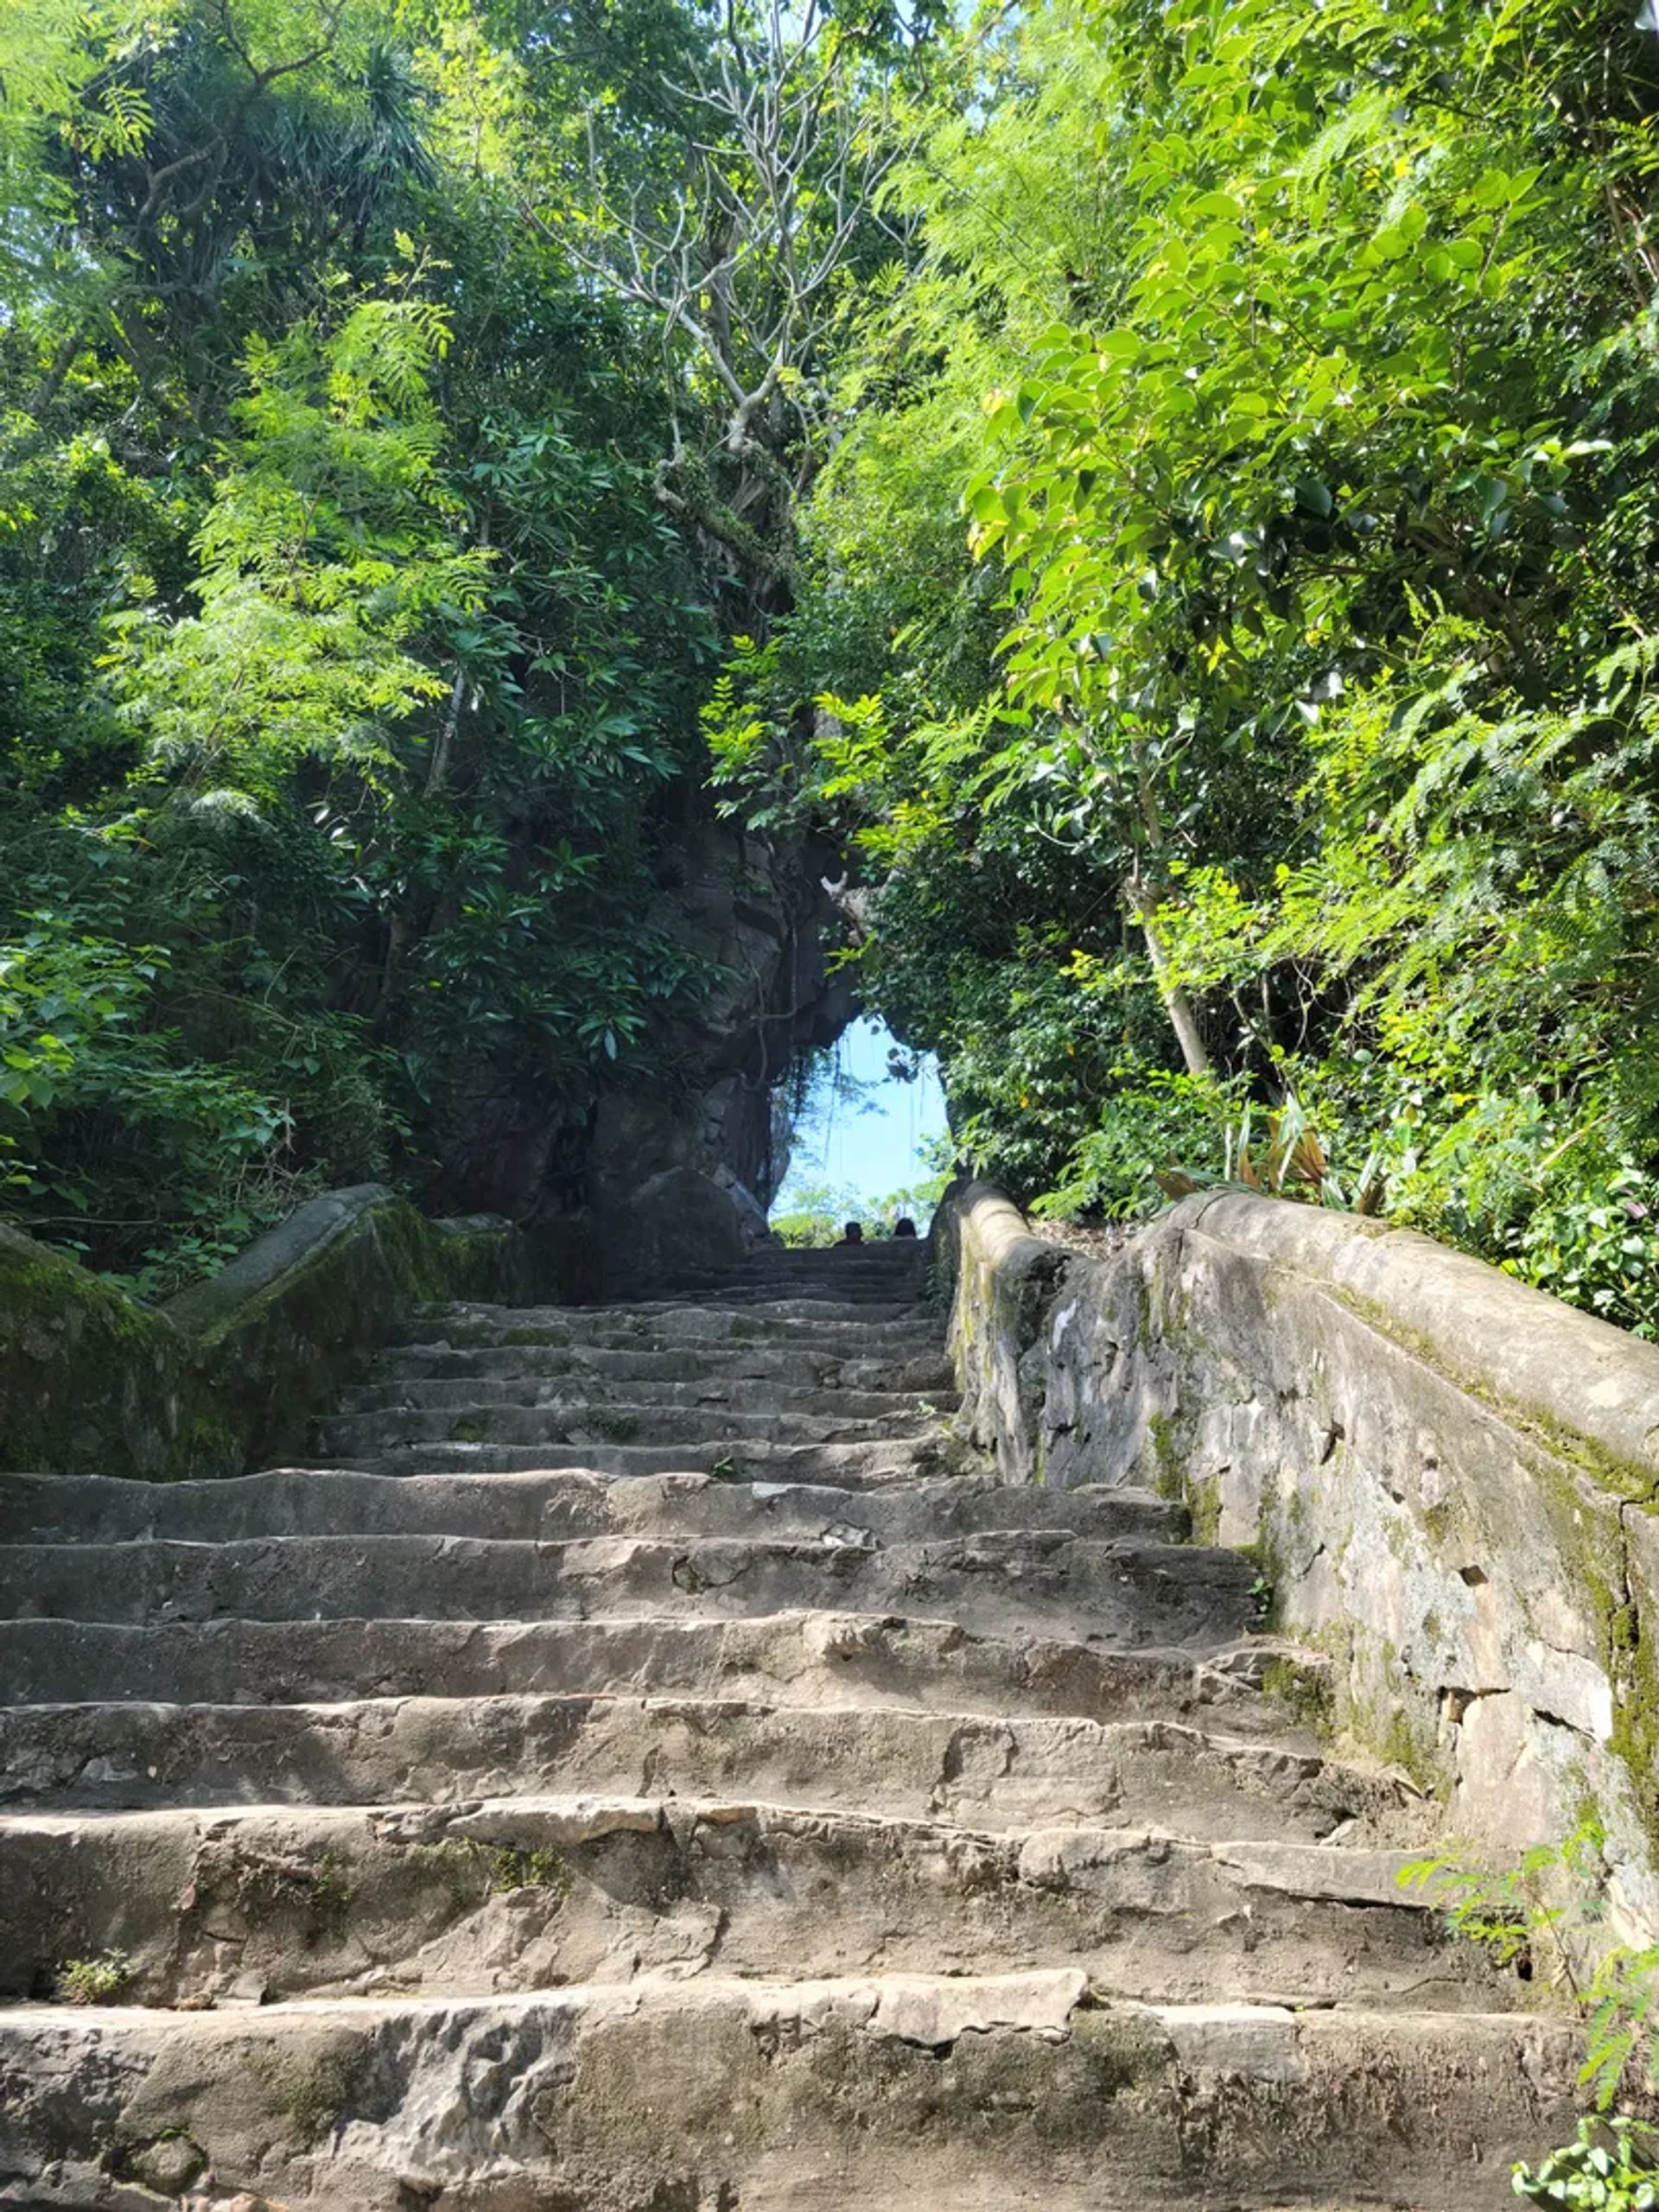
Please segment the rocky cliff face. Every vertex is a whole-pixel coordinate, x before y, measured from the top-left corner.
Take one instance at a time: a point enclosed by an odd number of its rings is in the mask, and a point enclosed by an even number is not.
[[[664,886],[648,920],[717,974],[696,1013],[676,1024],[666,1057],[671,1077],[650,1088],[620,1079],[577,1128],[532,1096],[493,1090],[473,1101],[455,1147],[428,1201],[438,1211],[499,1211],[531,1230],[563,1237],[580,1224],[590,1228],[607,1283],[735,1258],[764,1232],[766,1211],[787,1166],[787,1120],[779,1084],[801,1053],[834,1041],[856,1010],[849,982],[827,970],[837,914],[823,881],[842,874],[840,858],[827,842],[776,843],[706,820],[689,825],[675,880]]]

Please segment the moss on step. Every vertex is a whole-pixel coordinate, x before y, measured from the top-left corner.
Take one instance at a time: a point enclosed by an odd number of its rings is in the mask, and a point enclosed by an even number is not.
[[[443,1346],[456,1350],[488,1349],[500,1341],[499,1333],[491,1324],[452,1320],[444,1323],[442,1345],[435,1344],[431,1349],[440,1349]],[[507,1342],[539,1343],[546,1340],[539,1331],[508,1336]]]
[[[185,1910],[194,1915],[210,1904],[231,1906],[250,1926],[297,1916],[309,1939],[340,1934],[349,1919],[353,1897],[346,1864],[337,1853],[325,1849],[314,1859],[256,1849],[237,1838],[209,1840],[198,1851]]]
[[[1201,1546],[1215,1546],[1219,1542],[1222,1517],[1222,1487],[1219,1475],[1187,1478],[1184,1490],[1191,1517],[1192,1541]]]
[[[834,2012],[777,2028],[721,2016],[699,2027],[697,2075],[723,2088],[704,2120],[686,2128],[684,2156],[728,2154],[773,2144],[856,2140],[904,2148],[979,2146],[994,2156],[1006,2140],[1011,2114],[1018,2114],[1043,2149],[1054,2153],[1098,2152],[1103,2113],[1119,2101],[1166,2097],[1175,2084],[1174,2052],[1155,2020],[1080,2006],[1054,2037],[997,2028],[962,2034],[938,2047],[868,2030]],[[594,2158],[620,2163],[661,2133],[662,2082],[685,2067],[679,2023],[644,2019],[595,2024],[578,2047],[575,2074],[567,2091],[544,2093],[535,2109],[537,2123]]]
[[[1328,1738],[1333,1732],[1334,1697],[1330,1667],[1282,1652],[1268,1660],[1263,1670],[1262,1687],[1263,1694],[1282,1704],[1299,1724]]]
[[[163,2129],[154,2139],[127,2155],[124,2162],[128,2176],[165,2197],[175,2197],[207,2172],[210,2161],[203,2145],[184,2128]]]
[[[353,2037],[342,2037],[322,2050],[291,2056],[275,2045],[251,2054],[247,2065],[273,2118],[285,2119],[300,2145],[312,2147],[334,2129],[352,2110],[367,2068],[369,2051]]]
[[[575,1879],[571,1867],[559,1853],[550,1848],[481,1845],[489,1866],[489,1886],[492,1893],[510,1893],[531,1888],[551,1890],[563,1900],[569,1895]]]
[[[1173,1502],[1185,1500],[1185,1454],[1174,1415],[1154,1411],[1147,1419],[1147,1433],[1154,1463],[1153,1488],[1159,1497]]]
[[[575,1878],[572,1866],[560,1853],[547,1847],[499,1845],[475,1838],[453,1838],[410,1846],[406,1854],[409,1864],[436,1878],[461,1909],[474,1909],[489,1896],[533,1889],[550,1890],[561,1902],[569,1895]]]
[[[405,1853],[406,1862],[421,1874],[434,1880],[448,1893],[456,1910],[474,1909],[488,1892],[487,1873],[475,1843],[466,1840],[445,1839],[437,1841],[409,1846]]]

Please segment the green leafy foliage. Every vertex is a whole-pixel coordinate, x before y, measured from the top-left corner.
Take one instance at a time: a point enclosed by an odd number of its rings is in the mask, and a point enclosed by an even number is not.
[[[241,803],[280,798],[293,772],[308,760],[337,760],[372,783],[396,765],[395,734],[451,688],[420,646],[430,635],[476,620],[486,600],[487,550],[463,543],[465,502],[435,475],[444,439],[429,385],[450,340],[450,317],[435,303],[406,295],[360,301],[332,332],[292,328],[276,348],[255,338],[244,364],[248,391],[231,410],[237,430],[194,541],[195,612],[181,614],[141,604],[110,619],[116,690],[149,760],[177,786],[230,791]]]
[[[283,1105],[223,1065],[188,1056],[176,1033],[149,1025],[154,993],[165,989],[170,962],[165,949],[71,934],[62,911],[36,913],[0,955],[0,1183],[15,1209],[62,1243],[88,1247],[99,1230],[118,1225],[135,1244],[127,1273],[134,1287],[148,1294],[175,1287],[218,1257],[226,1256],[291,1202],[280,1159],[290,1122]]]
[[[86,2007],[112,2002],[132,1979],[137,1968],[130,1955],[118,1949],[109,1949],[94,1956],[67,1961],[58,1975],[58,1993],[63,2002]]]
[[[969,22],[853,1],[785,13],[664,0],[546,16],[509,1],[27,0],[0,24],[0,157],[13,216],[0,257],[0,785],[8,1210],[105,1265],[162,1288],[322,1178],[392,1173],[448,1203],[487,1203],[495,1154],[542,1125],[550,1188],[568,1194],[606,1088],[691,1080],[671,1039],[718,980],[660,921],[690,822],[710,803],[774,848],[822,836],[853,849],[845,907],[862,998],[943,1065],[962,1153],[1051,1211],[1130,1215],[1160,1203],[1172,1173],[1389,1210],[1612,1320],[1659,1335],[1659,873],[1654,201],[1659,41],[1626,13],[1550,0],[1521,17],[1466,0],[1084,0]]]
[[[1260,1116],[1247,1100],[1236,1128],[1228,1132],[1225,1169],[1219,1176],[1187,1169],[1172,1169],[1157,1176],[1158,1186],[1169,1197],[1179,1197],[1205,1187],[1227,1185],[1370,1216],[1382,1211],[1384,1186],[1376,1147],[1354,1176],[1344,1179],[1332,1165],[1319,1133],[1298,1100],[1292,1096],[1280,1108]]]
[[[1633,1948],[1611,1939],[1606,1905],[1603,1834],[1599,1821],[1590,1815],[1560,1845],[1534,1847],[1517,1865],[1497,1872],[1452,1854],[1414,1862],[1401,1870],[1402,1885],[1421,1891],[1440,1907],[1453,1934],[1482,1946],[1500,1967],[1548,1971],[1568,1989],[1586,2024],[1586,2055],[1579,2079],[1595,2098],[1596,2116],[1581,2120],[1573,2143],[1551,2153],[1535,2168],[1523,2162],[1513,2169],[1513,2192],[1524,2200],[1554,2208],[1602,2208],[1602,2212],[1648,2212],[1659,2204],[1659,2136],[1649,2124],[1613,2111],[1615,2103],[1659,2084],[1659,1948]]]
[[[512,149],[536,122],[520,58],[470,6],[418,12],[299,0],[191,0],[138,12],[41,0],[2,33],[0,158],[26,225],[0,269],[0,1164],[8,1215],[156,1295],[203,1272],[318,1185],[391,1174],[461,1205],[488,1201],[493,1145],[533,1114],[548,1126],[555,1167],[608,1084],[683,1080],[669,1036],[718,978],[655,919],[701,765],[696,710],[719,637],[714,582],[654,493],[674,381],[652,335],[579,275],[513,194]]]
[[[923,244],[915,270],[870,292],[845,386],[849,425],[805,521],[809,589],[760,660],[734,664],[715,736],[721,772],[741,801],[850,829],[866,854],[863,988],[912,1039],[940,1052],[965,1148],[1052,1207],[1147,1205],[1160,1166],[1226,1175],[1237,1110],[1302,1118],[1338,1170],[1289,1186],[1343,1185],[1624,1325],[1659,1332],[1653,791],[1654,272],[1648,260],[1659,46],[1640,25],[1560,3],[1529,15],[1354,0],[1311,12],[1295,0],[1095,0],[969,34],[919,148],[888,186]],[[1233,1104],[1172,1128],[1151,1106],[1174,1077]]]
[[[1659,2088],[1659,1946],[1632,1946],[1619,1940],[1610,1923],[1603,1827],[1592,1813],[1560,1845],[1535,1847],[1515,1866],[1497,1872],[1453,1853],[1410,1863],[1399,1874],[1402,1887],[1417,1889],[1439,1905],[1453,1933],[1485,1948],[1499,1965],[1547,1968],[1571,1995],[1586,2024],[1586,2051],[1580,2082],[1592,2093],[1598,2111],[1607,2114],[1622,2094]]]
[[[1529,2164],[1517,2165],[1513,2177],[1514,2194],[1528,2201],[1571,2212],[1583,2207],[1586,2212],[1651,2212],[1659,2203],[1659,2161],[1655,2158],[1656,2139],[1653,2127],[1626,2117],[1581,2120],[1574,2143],[1550,2154],[1535,2171]]]

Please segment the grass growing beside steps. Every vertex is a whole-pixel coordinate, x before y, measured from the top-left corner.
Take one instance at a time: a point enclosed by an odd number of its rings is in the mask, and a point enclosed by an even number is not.
[[[73,2005],[91,2006],[112,2003],[131,1980],[136,1970],[133,1961],[124,1952],[112,1948],[89,1958],[67,1961],[56,1977],[56,1992],[61,2001]]]

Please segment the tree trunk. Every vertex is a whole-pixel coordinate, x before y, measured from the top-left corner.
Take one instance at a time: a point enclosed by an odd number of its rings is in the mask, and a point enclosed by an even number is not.
[[[1190,1074],[1206,1077],[1213,1071],[1189,996],[1173,974],[1155,921],[1156,901],[1138,861],[1128,887],[1129,900],[1145,938],[1154,980]],[[1150,855],[1154,858],[1165,850],[1166,840],[1145,744],[1137,741],[1130,748],[1135,779],[1135,797]]]
[[[1157,988],[1176,1035],[1188,1073],[1205,1077],[1212,1073],[1212,1064],[1202,1039],[1190,998],[1170,969],[1167,955],[1155,924],[1155,905],[1138,871],[1129,885],[1129,898],[1144,937]]]
[[[464,665],[458,661],[445,714],[442,716],[424,785],[427,797],[434,796],[442,789],[447,777],[450,756],[465,702],[467,678]],[[491,520],[486,514],[480,524],[475,542],[480,550],[488,550],[492,545]]]

